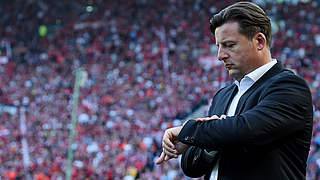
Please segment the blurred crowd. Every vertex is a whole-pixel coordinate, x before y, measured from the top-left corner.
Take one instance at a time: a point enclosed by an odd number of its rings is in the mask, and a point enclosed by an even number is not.
[[[159,179],[163,180],[186,179],[180,169],[178,160],[172,160],[160,166],[154,164],[154,160],[160,155],[162,134],[166,128],[176,125],[197,107],[208,104],[216,91],[228,83],[232,83],[221,63],[216,60],[216,49],[213,38],[209,31],[209,20],[212,15],[222,8],[236,1],[185,0],[159,0],[155,1],[141,0],[129,1],[123,0],[53,1],[18,0],[9,2],[0,1],[0,68],[0,104],[18,108],[16,113],[3,112],[0,117],[0,176],[4,179],[65,179],[67,164],[73,95],[76,68],[84,68],[88,73],[88,81],[80,90],[77,130],[76,138],[72,146],[74,153],[72,172],[72,179]],[[320,67],[319,63],[320,51],[320,0],[288,1],[284,0],[272,1],[257,1],[272,19],[274,34],[272,50],[272,56],[305,78],[312,92],[315,114],[314,136],[308,162],[307,179],[320,179],[320,125],[319,121],[320,89]],[[25,123],[21,119],[20,108],[25,108]],[[27,147],[22,143],[24,138],[27,142]],[[31,159],[24,160],[27,153]]]

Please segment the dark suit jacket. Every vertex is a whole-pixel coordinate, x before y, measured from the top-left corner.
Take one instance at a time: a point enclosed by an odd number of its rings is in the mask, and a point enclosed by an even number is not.
[[[313,114],[312,99],[310,91],[305,81],[290,71],[284,69],[280,62],[278,62],[267,72],[251,87],[244,93],[240,99],[234,116],[224,119],[201,122],[197,122],[193,120],[188,121],[183,128],[178,136],[178,140],[182,142],[193,146],[193,148],[188,149],[183,158],[188,159],[199,159],[194,147],[201,150],[205,149],[208,151],[219,151],[220,157],[218,176],[218,180],[296,180],[305,179],[306,171],[306,163],[308,156],[312,134],[313,118]],[[208,116],[226,114],[229,105],[237,91],[237,86],[233,84],[218,91],[214,97],[209,111]],[[191,161],[182,161],[182,167],[189,167],[184,169],[187,175],[191,175],[206,166],[206,174],[210,176],[212,165],[208,170],[209,165],[205,161],[200,159],[196,166],[192,166]]]

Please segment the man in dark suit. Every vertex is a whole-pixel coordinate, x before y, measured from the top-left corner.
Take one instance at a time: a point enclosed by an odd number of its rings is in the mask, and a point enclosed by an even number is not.
[[[270,20],[259,6],[249,2],[239,2],[224,9],[213,17],[210,21],[211,32],[215,35],[218,52],[218,59],[223,62],[230,76],[235,79],[234,83],[218,91],[212,101],[207,118],[202,118],[187,121],[181,126],[168,129],[164,133],[162,146],[163,151],[156,163],[160,164],[183,153],[181,166],[186,175],[193,177],[199,177],[205,175],[205,179],[232,180],[238,179],[255,180],[305,179],[306,173],[306,163],[308,156],[312,134],[313,116],[312,100],[310,91],[305,81],[301,78],[283,67],[279,61],[271,58],[270,48],[272,40],[271,35],[271,25]]]

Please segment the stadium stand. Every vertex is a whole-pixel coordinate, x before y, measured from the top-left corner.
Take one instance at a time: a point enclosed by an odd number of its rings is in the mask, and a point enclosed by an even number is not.
[[[208,27],[208,22],[212,14],[235,1],[192,0],[159,0],[155,1],[141,0],[128,1],[124,0],[53,1],[17,0],[9,2],[0,1],[0,96],[0,177],[4,179],[32,179],[41,180],[52,179],[57,180],[64,179],[67,163],[67,149],[69,145],[69,131],[71,122],[72,94],[76,69],[82,67],[88,71],[89,77],[86,86],[81,89],[76,139],[73,145],[75,151],[72,179],[127,179],[159,179],[164,180],[187,179],[180,169],[178,160],[172,160],[162,166],[155,166],[154,161],[161,153],[161,138],[164,129],[178,124],[194,110],[207,104],[217,90],[231,82],[222,65],[215,59],[216,48]],[[308,162],[307,179],[320,179],[320,125],[319,121],[320,89],[319,85],[320,77],[320,31],[320,2],[316,0],[295,0],[257,1],[272,18],[274,31],[273,56],[305,78],[309,84],[312,92],[315,113],[314,136]],[[28,151],[23,143],[24,138],[27,142]],[[20,119],[25,116],[25,123]]]

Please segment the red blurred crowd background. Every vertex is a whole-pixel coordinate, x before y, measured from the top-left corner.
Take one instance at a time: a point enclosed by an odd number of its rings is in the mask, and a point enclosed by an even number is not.
[[[69,131],[71,127],[72,96],[76,69],[81,67],[88,71],[88,80],[80,92],[76,140],[72,146],[75,152],[72,170],[72,179],[159,179],[163,180],[188,179],[180,169],[178,160],[172,160],[158,167],[154,162],[161,152],[161,138],[165,129],[178,124],[198,107],[206,106],[216,91],[232,81],[228,76],[223,66],[216,58],[216,50],[214,39],[209,30],[209,18],[222,8],[236,1],[192,0],[159,0],[155,1],[141,0],[128,1],[124,0],[51,1],[16,0],[12,1],[0,1],[0,163],[0,178],[5,179],[32,179],[43,180],[50,179],[59,180],[65,179],[69,141]],[[260,5],[272,19],[273,33],[272,55],[287,67],[294,70],[308,82],[313,95],[314,113],[314,130],[307,170],[307,179],[320,179],[320,125],[319,121],[320,89],[320,0],[294,0],[260,1],[253,1]]]

